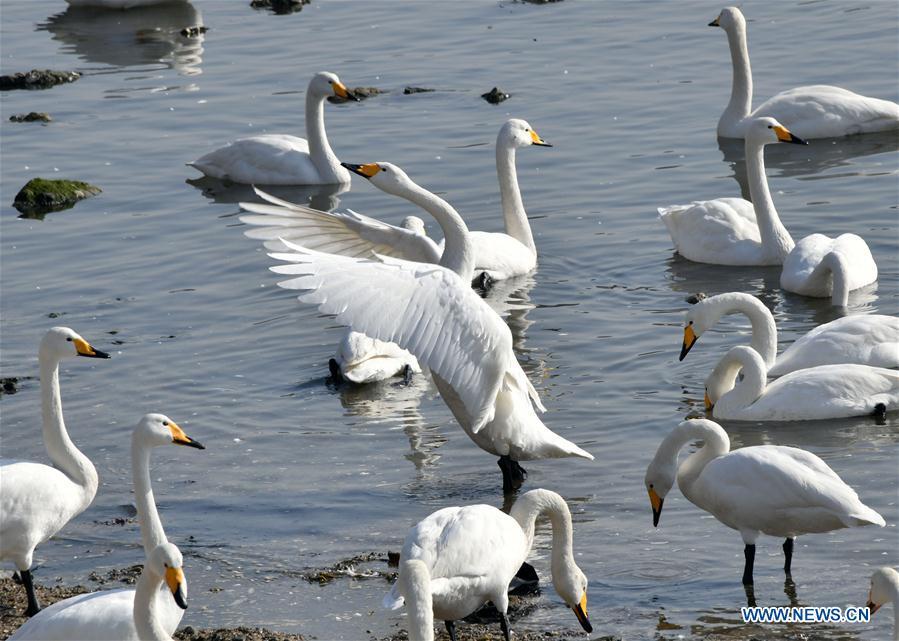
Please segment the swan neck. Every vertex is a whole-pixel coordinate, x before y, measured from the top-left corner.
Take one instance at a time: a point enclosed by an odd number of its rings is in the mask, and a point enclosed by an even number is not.
[[[151,448],[133,437],[132,442],[132,468],[134,491],[141,536],[145,554],[148,559],[156,547],[168,541],[159,516],[151,484],[150,471],[150,456]]]
[[[498,138],[496,145],[496,164],[500,190],[501,201],[506,233],[525,245],[530,251],[536,254],[536,248],[521,195],[517,175],[515,160],[516,151],[515,146]]]
[[[899,641],[899,582],[896,581],[894,576],[894,580],[890,583],[890,595],[893,608],[894,627],[893,630],[893,641]]]
[[[310,158],[324,181],[331,183],[342,183],[349,182],[340,175],[346,172],[341,166],[329,143],[326,133],[324,121],[324,107],[325,97],[315,94],[310,87],[307,91],[305,102],[305,116],[306,132]]]
[[[171,637],[162,627],[160,622],[159,599],[166,596],[162,590],[163,581],[161,577],[155,576],[150,572],[145,564],[137,583],[135,593],[133,609],[133,618],[139,641],[171,641]]]
[[[753,84],[745,24],[738,24],[734,29],[726,31],[732,62],[732,86],[730,99],[726,108],[721,117],[721,122],[737,123],[745,118],[750,114],[753,94]]]
[[[574,565],[573,546],[573,533],[571,515],[567,504],[558,494],[544,490],[533,490],[520,497],[513,506],[509,515],[518,522],[526,537],[527,552],[532,548],[534,537],[536,519],[540,516],[546,516],[550,519],[552,530],[552,552],[551,569],[554,579],[561,576],[566,566]]]
[[[714,320],[717,321],[721,316],[738,313],[742,313],[749,319],[751,326],[751,347],[761,355],[767,367],[772,367],[776,361],[777,343],[777,331],[773,313],[760,301],[756,297],[740,293],[731,294],[722,294],[709,300],[716,315]]]
[[[405,562],[400,572],[400,591],[406,602],[409,621],[409,627],[408,632],[410,641],[434,641],[433,597],[430,582],[430,574],[425,564],[417,559],[410,562]]]
[[[690,441],[700,439],[704,441],[703,446],[684,460],[677,469],[677,483],[683,494],[692,502],[692,486],[706,465],[711,461],[727,453],[730,449],[729,439],[725,431],[719,426],[708,422],[686,421],[673,430],[661,445],[659,451],[666,458],[673,461],[675,465],[679,451]]]
[[[848,266],[840,255],[834,252],[830,252],[822,260],[823,265],[830,271],[832,278],[832,305],[836,306],[845,307],[848,305],[849,288],[848,273]]]
[[[444,250],[439,263],[442,266],[453,271],[468,283],[473,279],[475,266],[474,253],[467,226],[462,218],[451,205],[441,198],[413,183],[402,195],[407,199],[422,208],[434,217],[441,227],[444,235]]]
[[[724,356],[719,366],[722,370],[722,375],[727,384],[733,388],[721,396],[717,403],[736,408],[745,408],[755,402],[765,391],[767,380],[767,373],[764,368],[760,356],[753,358],[754,354],[741,348],[736,348]],[[737,382],[737,375],[742,371],[743,379]],[[720,369],[716,367],[716,372]]]
[[[764,145],[746,139],[745,150],[750,196],[756,216],[763,250],[770,258],[775,259],[781,264],[793,248],[795,244],[789,233],[783,225],[775,208],[766,177],[764,159]]]

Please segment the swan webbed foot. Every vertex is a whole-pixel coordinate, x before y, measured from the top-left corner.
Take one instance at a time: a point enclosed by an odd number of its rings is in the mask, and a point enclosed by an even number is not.
[[[510,631],[508,619],[506,613],[500,612],[500,624],[501,628],[505,641],[510,641]]]
[[[38,613],[41,609],[41,607],[33,586],[32,576],[30,570],[22,570],[20,573],[21,580],[26,590],[27,602],[27,607],[24,613],[25,617],[31,617]]]
[[[795,539],[791,537],[787,537],[783,545],[783,548],[785,559],[784,571],[788,578],[791,576],[791,564]]]
[[[877,403],[874,408],[872,415],[875,419],[875,423],[878,425],[885,425],[887,408],[884,403]]]
[[[451,641],[457,641],[456,636],[455,625],[454,621],[448,620],[444,622],[446,629]]]
[[[745,565],[742,580],[743,586],[749,586],[753,585],[753,572],[756,547],[754,544],[746,544],[744,550]]]
[[[331,358],[328,363],[329,371],[332,381],[335,385],[339,385],[344,380],[339,366],[335,358]]]
[[[523,484],[527,477],[527,472],[519,463],[511,459],[507,454],[499,458],[498,463],[503,475],[503,490],[505,494],[509,494],[518,490]]]
[[[412,383],[413,372],[411,366],[408,364],[406,364],[403,369],[402,373],[403,379],[403,385],[407,386]]]

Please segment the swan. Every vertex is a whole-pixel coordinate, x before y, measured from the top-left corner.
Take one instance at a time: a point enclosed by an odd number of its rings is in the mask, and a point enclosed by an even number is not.
[[[800,144],[808,144],[772,118],[759,118],[752,121],[746,133],[745,150],[749,189],[752,202],[739,198],[723,198],[658,209],[659,216],[666,226],[678,253],[688,260],[702,263],[737,266],[781,265],[794,246],[794,241],[779,219],[772,200],[765,175],[764,145],[778,142]]]
[[[39,639],[47,641],[64,641],[70,639],[89,639],[96,641],[144,641],[140,627],[135,627],[136,610],[143,595],[140,591],[142,586],[139,582],[136,589],[109,590],[74,597],[48,607],[23,625],[12,639]],[[205,449],[203,445],[187,436],[175,422],[161,414],[146,414],[132,432],[131,456],[135,499],[145,557],[151,560],[155,549],[168,543],[155,503],[150,480],[150,454],[154,447],[171,444]],[[164,587],[158,587],[151,608],[154,612],[155,625],[170,637],[175,631],[183,615],[183,607],[169,598]],[[182,577],[181,583],[182,591],[186,597],[187,587]],[[96,627],[101,620],[104,626]]]
[[[860,236],[847,233],[834,238],[819,234],[812,234],[799,241],[784,260],[780,283],[784,290],[810,297],[831,298],[834,306],[847,307],[849,291],[874,283],[878,276],[878,269],[868,246]]]
[[[731,452],[728,435],[719,424],[707,419],[693,419],[682,422],[663,440],[646,472],[645,481],[653,513],[653,525],[657,528],[665,497],[676,481],[681,492],[691,503],[708,512],[725,525],[740,532],[745,544],[743,584],[752,584],[756,542],[760,534],[784,538],[785,574],[790,575],[794,539],[799,535],[828,532],[846,527],[886,524],[882,516],[862,503],[853,489],[844,483],[824,461],[812,453],[798,448],[771,445],[749,446]],[[687,444],[698,439],[704,440],[704,445],[678,466],[678,452]]]
[[[346,213],[321,211],[283,201],[257,190],[257,194],[269,204],[239,203],[242,209],[255,214],[241,217],[244,223],[261,226],[245,233],[249,237],[264,240],[269,250],[284,251],[279,239],[291,240],[309,249],[350,256],[368,256],[371,252],[412,261],[438,263],[444,246],[438,245],[424,233],[390,225],[350,210]],[[532,146],[550,147],[525,120],[511,118],[500,129],[496,143],[496,164],[506,233],[497,233],[470,231],[469,236],[474,252],[474,274],[480,274],[478,282],[502,280],[526,274],[536,267],[537,255],[532,233],[523,204],[516,171],[515,156],[517,149]]]
[[[753,85],[747,43],[745,18],[738,8],[727,6],[709,26],[724,28],[727,35],[733,67],[733,80],[730,100],[718,123],[717,135],[726,138],[745,138],[752,119],[762,116],[772,116],[804,138],[823,138],[899,129],[899,105],[890,101],[863,96],[838,87],[823,85],[799,87],[779,93],[751,112]]]
[[[790,345],[783,353],[777,356],[777,330],[773,314],[758,298],[749,294],[733,292],[708,297],[695,304],[686,312],[680,360],[684,359],[697,340],[725,315],[741,313],[747,316],[752,326],[751,346],[762,356],[769,377],[778,377],[793,371],[821,365],[851,363],[890,368],[899,367],[899,318],[885,315],[856,315],[844,317],[816,327]]]
[[[171,641],[172,635],[160,621],[160,595],[165,595],[166,602],[182,610],[187,608],[182,556],[176,545],[166,542],[157,546],[148,557],[134,590],[101,591],[75,596],[53,604],[29,621],[10,637],[10,641],[65,639],[139,639],[143,641]],[[57,636],[46,633],[39,623],[45,616],[70,625],[70,633]]]
[[[874,572],[871,579],[871,584],[868,596],[867,605],[872,616],[884,603],[893,603],[894,618],[893,641],[899,641],[899,572],[889,567],[883,567]]]
[[[716,366],[706,381],[706,404],[715,418],[739,420],[767,420],[784,421],[840,418],[878,414],[899,409],[899,371],[856,364],[824,365],[793,371],[767,384],[765,364],[758,352],[748,346],[737,346],[730,349]],[[743,374],[742,380],[735,382],[741,369]]]
[[[412,641],[427,641],[433,638],[433,617],[443,620],[451,639],[456,640],[454,621],[469,615],[490,600],[499,612],[504,638],[509,641],[510,633],[507,616],[509,583],[526,560],[533,546],[535,521],[540,516],[547,516],[551,521],[553,533],[551,567],[553,584],[557,593],[574,613],[585,631],[593,632],[587,614],[587,578],[574,561],[572,545],[573,533],[570,511],[562,496],[544,489],[534,489],[518,498],[508,514],[488,505],[443,508],[433,513],[410,529],[403,546],[398,580],[383,600],[384,607],[395,609],[401,608],[405,600],[409,602]]]
[[[112,9],[129,9],[131,8],[173,3],[185,3],[189,0],[66,0],[70,6]]]
[[[68,522],[86,509],[94,499],[98,485],[98,476],[95,467],[70,439],[63,418],[59,379],[59,364],[62,359],[77,356],[107,359],[109,355],[94,348],[76,332],[66,327],[54,327],[47,331],[40,342],[38,359],[40,375],[43,441],[53,466],[11,459],[0,459],[0,560],[13,562],[18,570],[27,596],[26,616],[32,616],[40,611],[40,604],[34,590],[31,568],[35,548],[61,530]]]
[[[387,193],[405,198],[430,212],[442,226],[446,242],[439,265],[411,262],[374,254],[365,259],[321,253],[282,239],[289,252],[271,253],[272,258],[288,263],[270,268],[291,278],[278,283],[282,288],[304,290],[298,300],[315,305],[323,313],[336,315],[337,321],[371,337],[397,343],[430,369],[437,388],[461,427],[479,447],[499,457],[505,492],[518,488],[527,474],[517,461],[575,456],[593,460],[592,455],[546,428],[533,409],[546,410],[513,353],[511,332],[501,318],[469,286],[474,267],[472,245],[464,221],[447,202],[417,185],[397,166],[383,162],[346,166]]]
[[[324,125],[324,100],[330,96],[358,100],[343,84],[335,73],[319,72],[313,76],[309,83],[306,94],[305,116],[308,141],[294,136],[279,134],[266,134],[239,139],[188,164],[210,177],[248,184],[291,185],[344,184],[351,182],[350,174],[341,166],[328,141]]]

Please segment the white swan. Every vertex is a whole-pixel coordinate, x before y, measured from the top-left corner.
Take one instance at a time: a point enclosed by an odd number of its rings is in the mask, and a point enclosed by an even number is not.
[[[844,483],[827,464],[811,452],[791,447],[767,445],[746,447],[731,452],[728,434],[715,422],[703,418],[683,421],[663,440],[646,472],[645,481],[653,513],[653,525],[658,526],[664,499],[676,481],[683,495],[693,504],[711,514],[723,524],[740,532],[745,544],[744,584],[752,584],[756,541],[760,534],[784,538],[785,572],[790,574],[794,538],[799,535],[828,532],[842,528],[869,525],[885,526],[885,520],[876,512],[862,503],[853,489]],[[678,465],[678,454],[681,448],[697,439],[704,439],[704,445]]]
[[[738,346],[730,349],[716,366],[706,381],[706,403],[715,418],[739,420],[768,420],[785,421],[827,419],[881,414],[899,409],[899,371],[854,364],[825,365],[795,370],[767,384],[765,363],[757,351],[747,346]],[[742,370],[743,380],[735,380]]]
[[[81,639],[99,640],[104,639],[138,639],[142,641],[171,641],[172,635],[161,622],[160,604],[162,599],[183,611],[187,608],[182,556],[176,545],[166,542],[156,547],[147,559],[134,590],[101,591],[80,595],[55,603],[30,620],[10,637],[10,641],[41,641]],[[46,630],[39,624],[46,616],[70,626],[68,634],[64,629]]]
[[[893,641],[899,641],[899,572],[889,567],[882,567],[873,573],[867,602],[872,616],[885,603],[892,603],[894,615]]]
[[[758,298],[749,294],[733,292],[708,297],[695,304],[686,312],[680,360],[684,359],[697,340],[725,315],[741,313],[747,316],[752,326],[750,344],[763,358],[769,377],[777,377],[796,370],[828,364],[851,363],[890,368],[899,367],[899,318],[883,315],[857,315],[847,316],[816,327],[790,345],[783,353],[777,356],[777,330],[773,314]]]
[[[750,113],[753,95],[753,85],[747,44],[745,19],[740,10],[734,7],[726,7],[709,26],[722,27],[727,35],[733,67],[733,80],[730,100],[718,123],[717,136],[728,138],[744,138],[751,120],[760,116],[772,116],[804,138],[823,138],[899,129],[899,105],[890,101],[863,96],[838,87],[823,85],[799,87],[782,92],[769,99]]]
[[[505,323],[469,286],[474,266],[472,247],[465,222],[448,203],[412,182],[401,169],[387,162],[362,165],[345,165],[386,192],[406,198],[430,212],[442,227],[446,241],[439,265],[408,262],[386,257],[356,258],[320,253],[283,240],[290,253],[272,253],[272,257],[289,263],[271,268],[277,273],[292,276],[278,285],[288,289],[311,290],[298,296],[301,301],[317,305],[321,312],[336,315],[337,321],[376,339],[395,342],[429,368],[439,391],[462,428],[479,447],[499,457],[507,492],[523,483],[526,474],[517,461],[574,456],[591,459],[592,455],[548,429],[534,412],[534,405],[544,412],[538,396],[512,351],[512,335]]]
[[[536,489],[525,493],[515,502],[508,515],[489,505],[441,508],[410,529],[403,546],[398,580],[384,599],[384,607],[399,609],[405,600],[409,600],[412,631],[411,641],[426,641],[433,638],[433,617],[444,621],[451,638],[455,639],[454,621],[470,614],[490,600],[500,613],[502,631],[507,641],[510,635],[507,616],[509,583],[526,560],[533,545],[535,521],[539,516],[547,516],[551,521],[553,533],[551,567],[553,584],[557,593],[574,613],[587,633],[593,631],[587,615],[587,579],[574,560],[572,544],[573,532],[570,511],[562,496],[548,490]],[[426,610],[429,605],[433,609],[430,618]]]
[[[63,418],[59,381],[59,364],[62,359],[77,356],[109,358],[108,354],[95,349],[77,333],[67,327],[55,327],[46,332],[40,343],[39,354],[43,441],[53,466],[10,459],[0,459],[0,560],[14,562],[26,591],[28,603],[25,616],[34,616],[41,608],[34,590],[30,569],[35,548],[61,530],[68,522],[87,508],[93,500],[98,486],[97,472],[90,460],[70,440]]]
[[[677,251],[686,259],[696,262],[723,265],[781,265],[794,246],[794,241],[781,222],[773,203],[765,175],[764,145],[777,142],[807,144],[770,117],[753,120],[746,133],[745,150],[748,182],[752,202],[739,198],[723,198],[658,209],[659,216],[665,224]]]
[[[96,641],[144,641],[134,619],[141,588],[140,582],[136,589],[124,589],[104,591],[75,597],[48,607],[25,623],[11,639],[37,639],[48,641],[63,641],[71,639],[89,639]],[[145,558],[150,559],[157,548],[168,543],[156,506],[152,491],[149,468],[151,450],[155,447],[172,444],[204,449],[200,443],[188,437],[175,422],[162,414],[148,414],[143,417],[132,433],[132,471],[136,504]],[[183,607],[172,601],[165,587],[159,586],[152,604],[155,625],[170,637],[175,631],[183,615]],[[180,583],[183,595],[188,591],[183,577]],[[103,622],[103,626],[98,628],[96,622]]]
[[[324,124],[324,102],[329,95],[356,100],[335,74],[328,72],[319,72],[312,77],[307,88],[305,111],[307,140],[293,136],[280,134],[267,134],[238,139],[232,143],[209,153],[189,164],[210,177],[248,184],[292,185],[342,184],[351,182],[350,174],[341,166],[328,141]]]
[[[784,261],[780,281],[781,287],[785,290],[810,297],[831,298],[834,306],[847,307],[849,291],[874,283],[878,276],[878,268],[865,241],[857,235],[847,233],[832,239],[821,234],[812,234],[799,241]]]

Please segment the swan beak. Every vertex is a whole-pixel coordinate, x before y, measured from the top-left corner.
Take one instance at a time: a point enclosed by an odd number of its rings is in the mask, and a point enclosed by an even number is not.
[[[681,352],[680,351],[679,361],[683,361],[686,356],[698,339],[691,325],[687,325],[684,329],[684,334]]]
[[[587,615],[587,596],[586,592],[582,596],[580,601],[576,606],[572,608],[579,622],[584,630],[588,633],[592,633],[593,629]]]
[[[711,400],[708,394],[708,390],[706,388],[704,396],[704,403],[706,411],[710,411],[713,409],[714,405]]]
[[[808,145],[808,142],[793,134],[783,126],[774,126],[773,129],[776,134],[779,141],[789,143],[805,145]]]
[[[719,27],[720,25],[720,15],[717,17],[706,26],[713,27]]]
[[[165,574],[165,579],[168,586],[173,595],[176,604],[182,609],[187,609],[187,605],[183,588],[185,582],[183,572],[181,568],[167,567]]]
[[[370,179],[381,170],[380,166],[376,163],[370,163],[361,165],[341,162],[341,167],[342,166],[351,172],[366,178]]]
[[[881,606],[880,604],[876,604],[872,601],[869,599],[866,605],[869,610],[871,615],[873,616]]]
[[[335,82],[333,85],[335,95],[341,98],[358,102],[360,101],[358,97],[352,92],[348,90],[346,86],[339,82]]]
[[[546,142],[539,136],[535,130],[531,129],[530,134],[531,134],[532,144],[537,146],[552,147],[553,145]]]
[[[78,355],[86,357],[107,359],[110,358],[109,354],[95,349],[86,341],[81,338],[74,338],[73,341]]]
[[[653,526],[657,527],[659,522],[664,500],[655,492],[654,488],[649,488],[648,492],[651,504],[653,516]]]
[[[203,450],[205,447],[199,442],[186,435],[182,428],[173,422],[169,422],[169,428],[172,434],[173,443]]]

